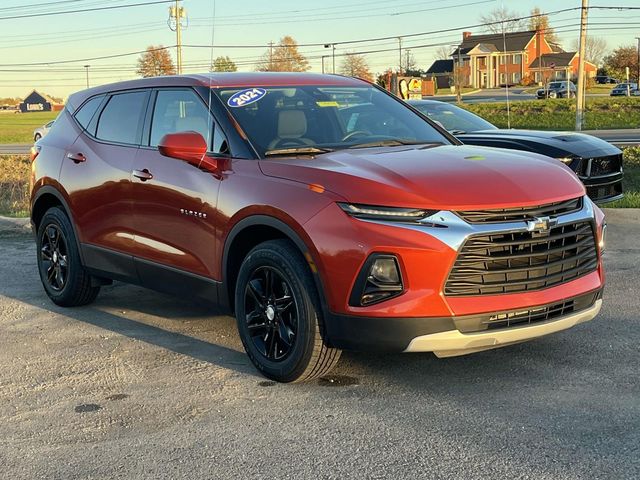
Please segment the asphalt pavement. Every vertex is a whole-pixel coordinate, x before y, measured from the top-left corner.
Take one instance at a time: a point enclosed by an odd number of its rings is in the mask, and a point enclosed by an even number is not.
[[[23,223],[0,218],[0,473],[6,479],[106,479],[305,478],[570,479],[640,479],[640,324],[640,241],[640,210],[608,212],[609,242],[606,258],[608,281],[602,313],[591,322],[532,342],[458,358],[438,359],[430,354],[379,355],[346,352],[331,377],[300,385],[275,384],[260,377],[243,354],[232,317],[220,316],[188,301],[121,284],[104,288],[94,305],[71,309],[56,308],[45,296],[36,273],[34,244]]]

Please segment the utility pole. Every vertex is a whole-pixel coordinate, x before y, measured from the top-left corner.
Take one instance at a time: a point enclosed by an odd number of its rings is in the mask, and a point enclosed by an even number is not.
[[[458,65],[457,72],[455,72],[456,88],[456,100],[458,104],[462,102],[461,92],[462,82],[462,70],[461,49],[458,45]]]
[[[636,37],[637,42],[638,40],[637,57],[637,77],[636,81],[639,85],[640,88],[640,37]]]
[[[181,75],[183,66],[182,57],[182,29],[187,27],[182,25],[182,20],[187,18],[185,8],[179,5],[180,0],[175,0],[175,5],[169,6],[169,18],[168,23],[171,30],[176,32],[177,65],[177,73]]]
[[[89,69],[90,65],[84,65],[84,67],[86,71],[86,88],[89,88]]]
[[[405,71],[406,73],[409,69],[410,53],[410,49],[406,49],[405,52],[406,56],[405,67]]]
[[[402,37],[396,37],[398,38],[399,46],[399,75],[403,74],[402,73]]]
[[[582,0],[580,33],[578,77],[576,113],[576,122],[575,127],[576,131],[582,131],[583,119],[585,84],[585,59],[586,47],[587,27],[588,5],[588,0]]]

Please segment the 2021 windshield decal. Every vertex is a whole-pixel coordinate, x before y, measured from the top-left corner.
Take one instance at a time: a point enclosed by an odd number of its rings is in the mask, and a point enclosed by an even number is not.
[[[235,108],[242,107],[258,101],[266,95],[266,90],[261,88],[252,88],[237,92],[229,98],[227,103],[229,107]]]

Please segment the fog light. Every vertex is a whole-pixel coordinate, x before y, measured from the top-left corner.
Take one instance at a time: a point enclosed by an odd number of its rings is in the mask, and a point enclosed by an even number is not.
[[[395,258],[391,257],[378,257],[373,263],[369,275],[375,281],[384,284],[399,284],[399,274]]]
[[[368,306],[397,296],[403,293],[404,288],[398,262],[395,256],[387,254],[373,254],[368,258],[358,276],[349,300],[350,306]]]

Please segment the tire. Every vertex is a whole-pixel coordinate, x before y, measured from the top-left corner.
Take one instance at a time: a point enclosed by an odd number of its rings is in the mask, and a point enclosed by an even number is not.
[[[35,134],[34,138],[34,142],[36,142],[42,138],[41,134],[37,133],[38,134]]]
[[[60,207],[52,207],[45,213],[40,223],[37,234],[37,257],[38,269],[45,292],[54,303],[60,306],[69,307],[85,305],[94,301],[100,290],[100,286],[92,286],[91,277],[83,267],[78,250],[77,243],[70,221],[65,212]]]
[[[321,311],[314,281],[306,262],[297,248],[287,240],[272,240],[260,244],[250,251],[240,267],[235,292],[235,310],[239,334],[247,354],[256,368],[265,376],[279,382],[300,382],[326,375],[337,363],[342,351],[326,346],[323,341]]]

